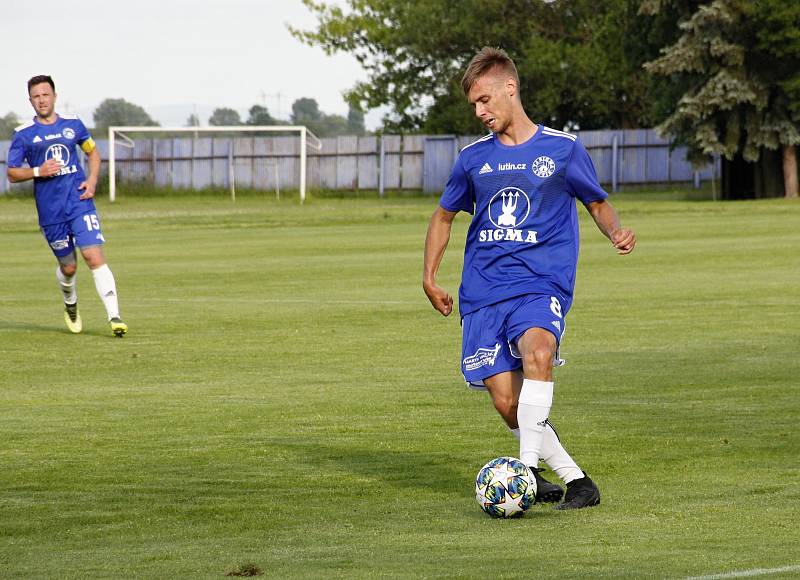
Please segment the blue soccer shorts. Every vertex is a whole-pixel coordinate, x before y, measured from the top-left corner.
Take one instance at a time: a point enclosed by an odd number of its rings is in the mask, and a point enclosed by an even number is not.
[[[81,248],[103,244],[105,240],[101,231],[99,217],[95,211],[90,211],[65,222],[43,226],[41,230],[54,255],[58,258],[63,258],[73,253],[76,245]]]
[[[537,294],[527,294],[487,306],[466,315],[462,321],[462,372],[467,383],[473,388],[484,388],[483,379],[497,374],[522,368],[522,361],[517,346],[517,341],[529,328],[542,328],[552,332],[559,346],[565,330],[565,319],[570,303],[562,297]],[[565,363],[556,354],[553,366],[559,366]]]

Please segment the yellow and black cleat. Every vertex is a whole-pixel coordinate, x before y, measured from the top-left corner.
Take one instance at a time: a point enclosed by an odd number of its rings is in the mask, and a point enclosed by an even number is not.
[[[128,327],[120,318],[116,317],[109,320],[110,321],[111,330],[114,336],[121,338],[128,332]]]
[[[77,303],[73,304],[66,304],[65,302],[64,318],[66,325],[71,332],[76,334],[82,332],[82,321],[78,310]]]

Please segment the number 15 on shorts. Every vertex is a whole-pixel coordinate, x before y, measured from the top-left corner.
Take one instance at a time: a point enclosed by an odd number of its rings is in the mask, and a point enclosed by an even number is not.
[[[87,231],[98,230],[100,229],[99,222],[98,218],[96,214],[87,214],[83,216],[84,223],[85,221]]]

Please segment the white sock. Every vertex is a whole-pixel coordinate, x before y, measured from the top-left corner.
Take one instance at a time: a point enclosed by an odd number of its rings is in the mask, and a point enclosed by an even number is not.
[[[56,275],[64,300],[65,304],[74,304],[77,302],[76,281],[76,273],[68,277],[62,272],[60,267],[56,267]]]
[[[541,450],[541,457],[550,468],[554,472],[566,483],[584,477],[584,474],[564,448],[551,424],[547,421],[543,435]]]
[[[512,428],[508,427],[509,430],[516,439],[519,440],[520,438],[520,431],[519,427],[517,428]]]
[[[536,468],[541,454],[543,434],[552,403],[553,395],[553,382],[548,382],[524,379],[520,395],[517,416],[520,432],[520,461],[531,467]]]
[[[108,319],[119,317],[119,312],[118,301],[114,277],[109,267],[105,264],[92,271],[97,291],[107,311]]]

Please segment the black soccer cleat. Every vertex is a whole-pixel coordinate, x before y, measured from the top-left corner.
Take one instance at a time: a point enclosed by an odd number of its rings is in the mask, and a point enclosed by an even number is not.
[[[539,473],[544,470],[540,468],[530,468],[536,482],[536,503],[553,503],[558,502],[561,500],[563,493],[563,489],[558,485],[550,482],[543,478]]]
[[[553,507],[555,509],[560,510],[579,509],[600,505],[600,495],[599,490],[595,484],[584,471],[584,477],[567,483],[567,489],[563,502]]]

